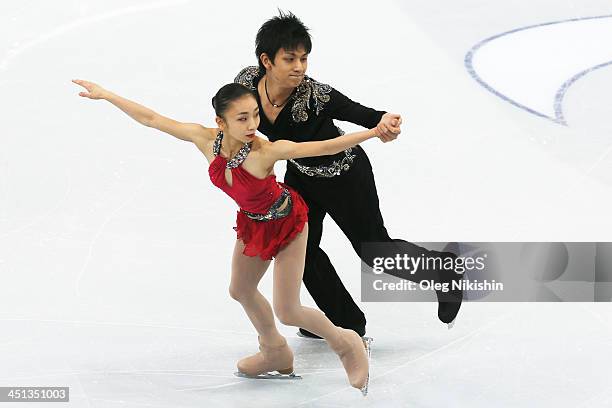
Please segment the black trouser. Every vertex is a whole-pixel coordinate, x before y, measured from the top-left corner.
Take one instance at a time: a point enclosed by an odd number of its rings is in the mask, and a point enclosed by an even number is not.
[[[284,182],[301,194],[309,208],[308,219],[309,229],[303,282],[317,305],[334,324],[357,331],[362,336],[365,332],[366,318],[344,286],[326,253],[320,247],[324,215],[329,214],[347,237],[360,258],[371,267],[372,259],[363,259],[361,244],[365,242],[396,242],[389,249],[390,253],[406,253],[415,257],[427,251],[420,247],[402,240],[390,238],[384,224],[380,209],[371,163],[362,147],[353,148],[357,155],[349,170],[331,178],[313,177],[302,174],[288,162]],[[408,274],[400,272],[397,276],[417,282],[425,278],[422,273]],[[386,256],[384,253],[376,256]]]

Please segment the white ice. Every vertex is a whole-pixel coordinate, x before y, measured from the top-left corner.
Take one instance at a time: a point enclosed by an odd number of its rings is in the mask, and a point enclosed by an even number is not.
[[[361,303],[368,319],[368,335],[374,337],[370,392],[366,399],[349,386],[339,361],[323,342],[297,338],[294,328],[280,326],[296,353],[296,369],[304,380],[293,382],[246,380],[232,376],[236,360],[256,350],[256,334],[240,306],[227,295],[235,206],[208,181],[206,161],[195,147],[137,124],[105,102],[80,99],[72,78],[89,79],[175,119],[214,125],[210,96],[246,65],[256,64],[253,47],[255,30],[280,7],[294,12],[311,28],[314,44],[307,73],[366,105],[403,114],[403,134],[392,144],[364,143],[373,165],[385,223],[392,236],[414,241],[610,241],[612,192],[611,68],[598,70],[576,82],[564,99],[567,128],[521,110],[485,90],[468,75],[462,62],[466,52],[482,39],[520,27],[570,18],[610,14],[609,1],[452,1],[302,2],[99,1],[4,1],[0,6],[0,277],[0,386],[70,386],[70,407],[382,406],[387,407],[599,407],[612,406],[609,372],[612,361],[611,303],[465,303],[453,331],[436,321],[436,303]],[[335,224],[327,219],[322,243],[354,298],[359,299],[360,262]],[[518,85],[527,103],[540,100],[540,88]],[[263,293],[271,296],[270,273],[261,284]],[[524,69],[507,60],[508,73]],[[314,305],[305,289],[302,302]],[[282,180],[284,164],[276,170]],[[341,124],[346,131],[358,126]]]

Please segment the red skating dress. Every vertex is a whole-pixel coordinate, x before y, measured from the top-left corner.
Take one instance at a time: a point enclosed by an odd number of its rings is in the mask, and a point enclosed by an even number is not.
[[[248,154],[252,143],[248,143],[243,146],[233,159],[227,160],[219,154],[223,135],[219,132],[213,146],[214,159],[209,165],[209,175],[212,183],[232,198],[241,209],[237,213],[236,226],[237,238],[242,240],[245,245],[243,253],[249,256],[259,256],[265,260],[270,260],[299,233],[302,231],[307,220],[308,207],[299,194],[285,184],[276,181],[275,175],[270,175],[263,179],[257,178],[244,169],[241,165]],[[232,181],[231,187],[226,181],[225,176],[226,168],[231,169]],[[278,210],[288,197],[288,202],[284,209]]]

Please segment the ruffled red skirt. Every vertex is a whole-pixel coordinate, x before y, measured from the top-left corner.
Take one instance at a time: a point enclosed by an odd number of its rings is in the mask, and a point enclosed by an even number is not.
[[[303,229],[305,224],[308,220],[308,207],[300,195],[291,188],[283,183],[279,183],[289,190],[293,204],[290,214],[280,219],[265,221],[258,221],[251,219],[245,214],[239,211],[237,212],[236,227],[233,228],[237,233],[237,238],[242,240],[245,245],[243,253],[248,256],[258,256],[265,260],[270,260],[277,255],[279,251],[293,240]]]

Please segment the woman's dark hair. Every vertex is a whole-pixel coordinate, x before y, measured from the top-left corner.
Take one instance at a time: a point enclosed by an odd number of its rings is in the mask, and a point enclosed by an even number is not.
[[[255,97],[254,92],[242,84],[234,83],[229,83],[220,88],[212,99],[212,104],[217,116],[223,117],[229,106],[232,102],[243,97],[243,96],[248,95]]]
[[[296,50],[300,45],[305,48],[306,53],[310,53],[312,48],[311,38],[307,27],[292,13],[279,10],[279,15],[268,20],[260,27],[256,36],[256,55],[260,70],[265,71],[265,68],[259,57],[265,52],[273,62],[278,51],[282,48],[286,50]]]

